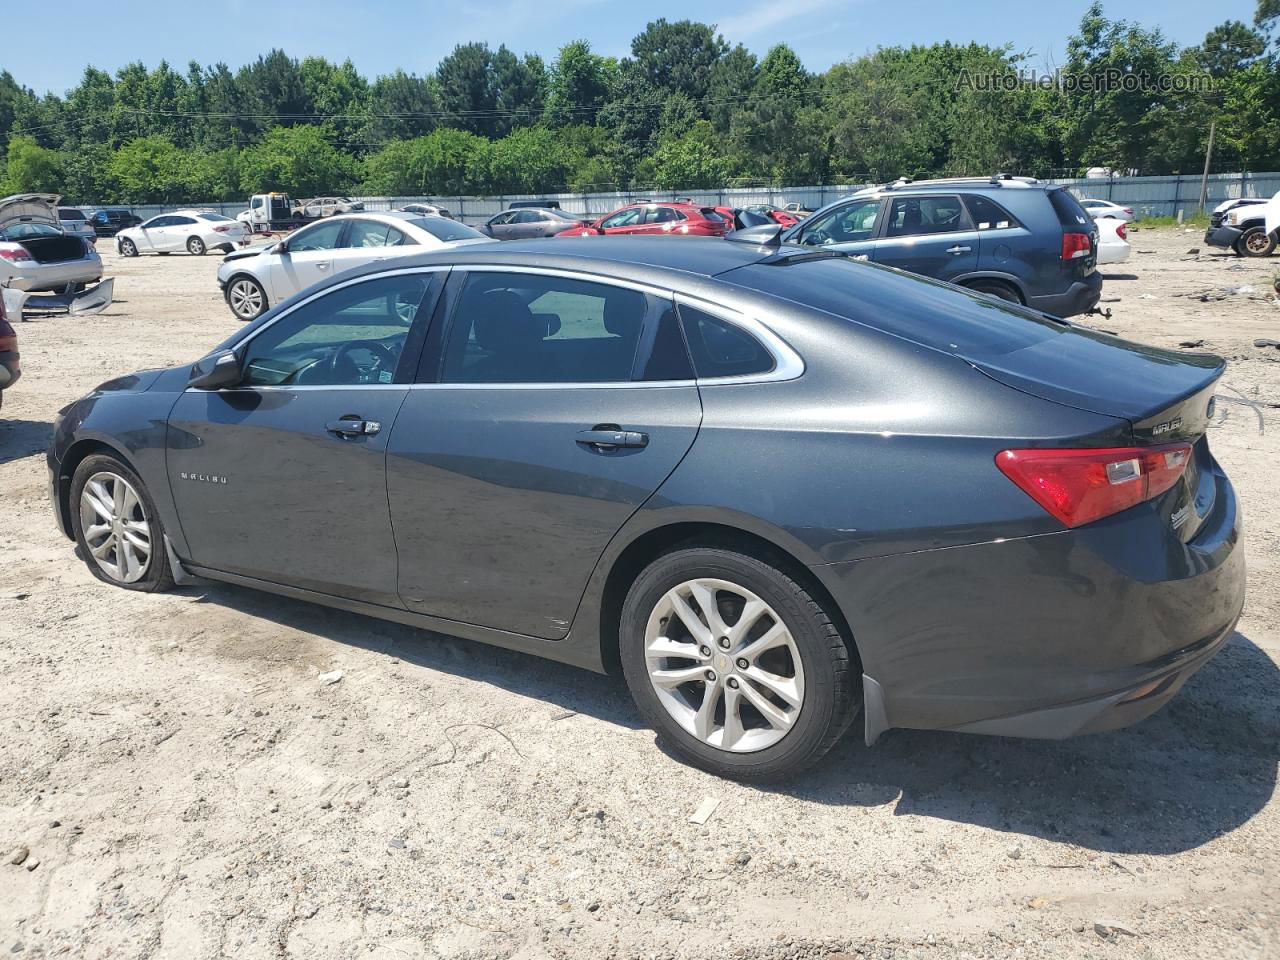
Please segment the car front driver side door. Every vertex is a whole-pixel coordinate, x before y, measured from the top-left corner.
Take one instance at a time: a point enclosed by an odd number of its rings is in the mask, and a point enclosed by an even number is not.
[[[330,276],[334,259],[334,251],[342,246],[349,221],[332,219],[322,223],[304,228],[286,239],[284,252],[274,254],[276,261],[271,271],[272,303],[278,303]]]
[[[861,200],[854,200],[823,213],[817,214],[805,221],[796,236],[795,242],[805,245],[820,247],[867,260],[875,244],[876,225],[883,204],[879,198],[869,198]]]
[[[398,608],[396,551],[387,501],[385,448],[420,353],[423,328],[445,272],[440,269],[358,281],[335,288],[288,311],[236,349],[243,370],[238,386],[217,390],[187,389],[169,416],[167,461],[172,491],[193,566]]]

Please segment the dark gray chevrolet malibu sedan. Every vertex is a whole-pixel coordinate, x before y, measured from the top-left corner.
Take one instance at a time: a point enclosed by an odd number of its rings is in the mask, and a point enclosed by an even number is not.
[[[820,758],[861,711],[868,743],[890,726],[1053,738],[1114,728],[1149,716],[1225,643],[1242,609],[1245,579],[1236,498],[1205,437],[1222,360],[1141,346],[933,280],[815,250],[722,241],[621,238],[605,243],[574,239],[483,245],[383,263],[308,290],[263,315],[195,364],[115,378],[62,410],[48,461],[57,520],[97,578],[132,590],[158,590],[196,575],[310,600],[603,670],[620,668],[644,717],[682,757],[713,772],[740,778],[781,778]]]

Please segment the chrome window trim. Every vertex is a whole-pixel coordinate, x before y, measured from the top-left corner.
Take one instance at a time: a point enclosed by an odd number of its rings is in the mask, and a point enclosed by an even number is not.
[[[307,391],[459,389],[463,390],[630,389],[657,389],[694,386],[706,387],[789,381],[800,377],[805,371],[804,361],[787,343],[756,317],[700,297],[645,283],[577,270],[516,265],[451,263],[403,268],[355,278],[317,292],[239,340],[229,349],[238,350],[249,341],[316,299],[352,285],[393,276],[448,271],[518,273],[557,277],[614,286],[673,300],[677,305],[684,303],[743,329],[761,342],[774,359],[774,369],[750,375],[656,381],[461,383],[362,384],[346,385],[267,385],[221,389],[217,393],[295,390]],[[184,391],[210,392],[188,386]]]

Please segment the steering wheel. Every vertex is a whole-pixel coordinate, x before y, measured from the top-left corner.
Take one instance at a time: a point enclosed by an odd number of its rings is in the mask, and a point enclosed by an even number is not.
[[[398,361],[397,355],[384,344],[377,341],[365,339],[359,339],[344,342],[333,351],[328,364],[332,383],[359,383],[378,382],[378,374],[389,370],[393,375]],[[360,367],[348,354],[355,349],[367,349],[374,357],[374,364],[366,370]]]

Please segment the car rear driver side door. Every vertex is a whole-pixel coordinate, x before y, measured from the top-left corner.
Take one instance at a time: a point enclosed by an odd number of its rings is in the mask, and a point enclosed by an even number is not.
[[[419,385],[410,390],[388,447],[388,489],[400,565],[399,593],[407,609],[440,618],[549,639],[566,636],[590,574],[610,539],[667,478],[690,448],[701,422],[701,403],[668,293],[556,272],[474,267],[464,274],[455,270],[432,327]]]
[[[184,391],[169,416],[167,435],[167,467],[180,522],[193,566],[398,608],[397,562],[386,493],[386,445],[420,356],[425,321],[445,274],[439,269],[408,271],[340,284],[280,315],[235,349],[243,367],[240,383],[230,389]]]

